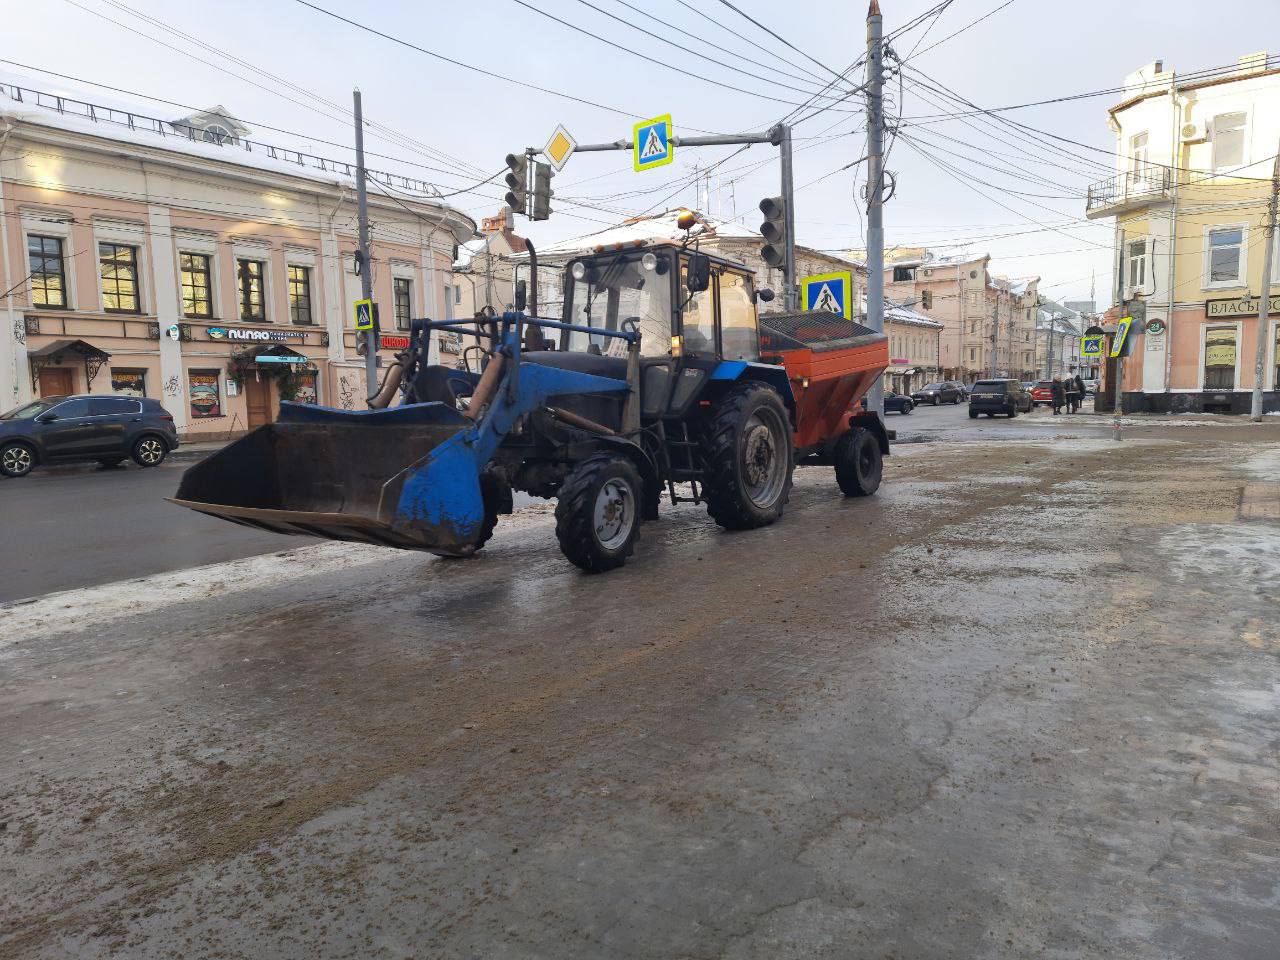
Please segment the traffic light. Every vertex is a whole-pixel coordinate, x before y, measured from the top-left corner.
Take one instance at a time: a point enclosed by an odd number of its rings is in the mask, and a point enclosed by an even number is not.
[[[527,215],[527,177],[528,159],[522,154],[508,154],[505,159],[510,172],[504,177],[509,189],[505,196],[505,201],[512,211]]]
[[[761,247],[761,255],[766,264],[777,269],[785,268],[787,231],[786,226],[786,208],[784,198],[779,196],[761,200],[759,208],[766,218],[759,229],[766,243]]]
[[[932,291],[926,290],[921,292],[921,305],[923,309],[928,310],[933,308],[933,295]]]
[[[550,201],[553,194],[551,187],[552,170],[550,164],[536,161],[534,167],[533,198],[531,220],[539,221],[548,219],[551,212]]]

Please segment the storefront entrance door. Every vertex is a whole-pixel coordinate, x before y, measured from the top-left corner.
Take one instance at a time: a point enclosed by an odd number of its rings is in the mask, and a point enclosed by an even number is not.
[[[271,400],[271,386],[269,380],[252,377],[246,377],[244,382],[248,425],[249,429],[253,429],[271,422],[272,405]]]
[[[41,397],[61,396],[74,394],[73,375],[70,369],[50,367],[40,371],[38,377],[39,392]]]

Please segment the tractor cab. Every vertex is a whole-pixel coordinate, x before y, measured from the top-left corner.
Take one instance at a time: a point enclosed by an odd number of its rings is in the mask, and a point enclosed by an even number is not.
[[[759,332],[753,276],[743,264],[667,243],[602,250],[571,262],[566,271],[563,321],[566,325],[640,334],[642,417],[647,420],[682,417],[722,361],[759,361]],[[598,361],[575,364],[605,376],[625,376],[626,341],[578,329],[562,331],[559,350],[601,357]],[[566,356],[557,365],[572,364]],[[557,362],[548,356],[542,362]]]

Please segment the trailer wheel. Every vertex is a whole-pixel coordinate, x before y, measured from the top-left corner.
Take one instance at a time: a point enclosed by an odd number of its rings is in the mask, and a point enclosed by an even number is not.
[[[883,465],[882,453],[877,438],[864,428],[853,428],[845,433],[837,443],[835,454],[835,466],[837,482],[845,496],[867,496],[875,493],[881,484]]]
[[[643,485],[636,467],[625,457],[597,453],[578,464],[566,478],[559,489],[556,511],[556,535],[564,556],[587,573],[599,573],[622,566],[633,552],[639,533]]]
[[[789,414],[777,392],[762,383],[748,382],[736,386],[718,401],[703,426],[701,444],[704,463],[703,492],[711,518],[722,527],[733,530],[758,528],[772,523],[782,515],[791,490],[794,465],[794,439]]]

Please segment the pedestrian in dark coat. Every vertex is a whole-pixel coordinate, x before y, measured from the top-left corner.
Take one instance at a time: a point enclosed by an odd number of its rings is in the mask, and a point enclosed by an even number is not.
[[[1052,400],[1051,402],[1053,415],[1060,415],[1062,406],[1066,403],[1066,395],[1064,386],[1061,378],[1055,377],[1052,382]]]
[[[1075,383],[1078,394],[1076,405],[1079,411],[1087,395],[1084,383],[1078,372],[1074,378]]]
[[[1075,381],[1073,377],[1069,377],[1064,380],[1064,390],[1067,412],[1073,414],[1079,409],[1079,393]]]

